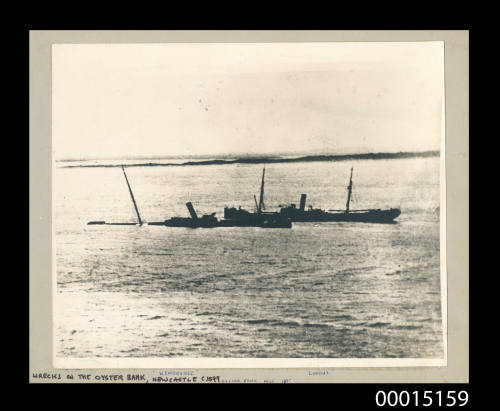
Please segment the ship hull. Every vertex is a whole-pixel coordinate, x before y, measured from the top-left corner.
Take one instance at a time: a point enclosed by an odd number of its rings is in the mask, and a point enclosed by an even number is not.
[[[290,218],[279,213],[264,212],[258,213],[252,213],[243,209],[227,208],[224,209],[224,220],[225,224],[232,224],[232,226],[255,226],[265,228],[292,228],[292,221]]]
[[[227,219],[203,221],[203,219],[194,220],[189,218],[174,218],[160,222],[152,222],[147,224],[152,225],[159,225],[169,227],[203,228],[230,227],[249,227],[272,228],[291,228],[292,226],[290,219],[266,220],[258,219],[244,220],[235,220]]]
[[[249,227],[272,228],[291,228],[292,226],[291,222],[288,218],[287,220],[280,220],[276,221],[264,220],[259,221],[257,220],[252,221],[238,220],[220,220],[219,223],[221,227]]]
[[[298,210],[290,211],[283,209],[282,210],[281,214],[288,217],[294,222],[354,222],[377,223],[394,223],[394,221],[401,213],[399,209],[379,210],[353,211],[348,213],[344,212],[328,212],[321,210],[306,210],[302,211]]]

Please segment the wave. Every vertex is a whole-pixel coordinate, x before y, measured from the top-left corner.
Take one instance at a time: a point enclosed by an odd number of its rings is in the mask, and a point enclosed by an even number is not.
[[[132,348],[128,350],[120,350],[121,353],[130,353],[137,352],[140,350],[136,348]]]
[[[328,328],[329,326],[328,324],[312,323],[304,323],[302,324],[296,321],[288,321],[272,319],[256,319],[252,320],[247,320],[246,323],[254,325],[261,325],[263,324],[271,326],[299,327],[312,328]]]
[[[333,320],[355,320],[357,319],[348,314],[341,314],[339,315],[335,315],[330,318]]]
[[[423,326],[411,325],[396,325],[398,326],[393,326],[390,328],[401,330],[412,330],[421,329],[422,327]]]
[[[160,316],[159,315],[155,316],[148,318],[148,320],[154,320],[164,318],[164,316]]]
[[[213,313],[211,312],[206,311],[204,312],[194,314],[197,316],[204,316],[213,315],[217,313]]]
[[[256,319],[254,320],[247,320],[246,322],[249,324],[266,324],[274,326],[280,326],[297,327],[301,325],[298,322],[292,321],[273,320],[267,319]]]
[[[305,323],[304,322],[303,327],[312,328],[327,328],[330,326],[326,324],[312,323]]]
[[[139,255],[144,256],[149,256],[147,255],[156,256],[171,256],[176,254],[172,252],[167,253],[155,252],[139,252]]]
[[[367,324],[367,326],[375,328],[384,327],[385,327],[391,324],[387,322],[374,322],[376,323]]]

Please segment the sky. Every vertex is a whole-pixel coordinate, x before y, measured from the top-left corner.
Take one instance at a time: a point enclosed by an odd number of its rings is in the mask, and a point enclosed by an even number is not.
[[[328,154],[439,150],[444,124],[444,48],[442,42],[389,42],[373,43],[220,43],[120,44],[57,44],[52,48],[52,124],[53,154],[56,159],[95,158],[194,156],[277,154]]]

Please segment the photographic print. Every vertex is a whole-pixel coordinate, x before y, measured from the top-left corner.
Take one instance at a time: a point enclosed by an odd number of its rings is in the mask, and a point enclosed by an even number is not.
[[[52,48],[53,237],[54,262],[53,309],[54,364],[59,367],[180,366],[353,366],[446,365],[446,297],[444,173],[444,43],[429,42],[56,44]]]

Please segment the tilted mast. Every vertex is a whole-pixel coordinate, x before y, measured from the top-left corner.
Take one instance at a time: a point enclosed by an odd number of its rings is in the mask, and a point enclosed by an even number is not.
[[[351,167],[350,180],[349,184],[347,188],[348,189],[348,193],[346,205],[346,213],[349,213],[349,209],[351,196],[352,192],[352,181],[353,167]]]
[[[261,187],[260,194],[258,209],[258,213],[261,213],[262,209],[264,209],[265,208],[264,203],[264,182],[265,172],[265,168],[264,166],[262,177]]]
[[[139,221],[139,225],[141,225],[143,224],[139,213],[138,208],[136,204],[135,199],[126,174],[124,168],[123,164],[121,167],[125,177],[129,192],[131,196],[134,207]]]
[[[255,194],[254,196],[255,205],[255,209],[257,212],[259,207],[257,201]]]

